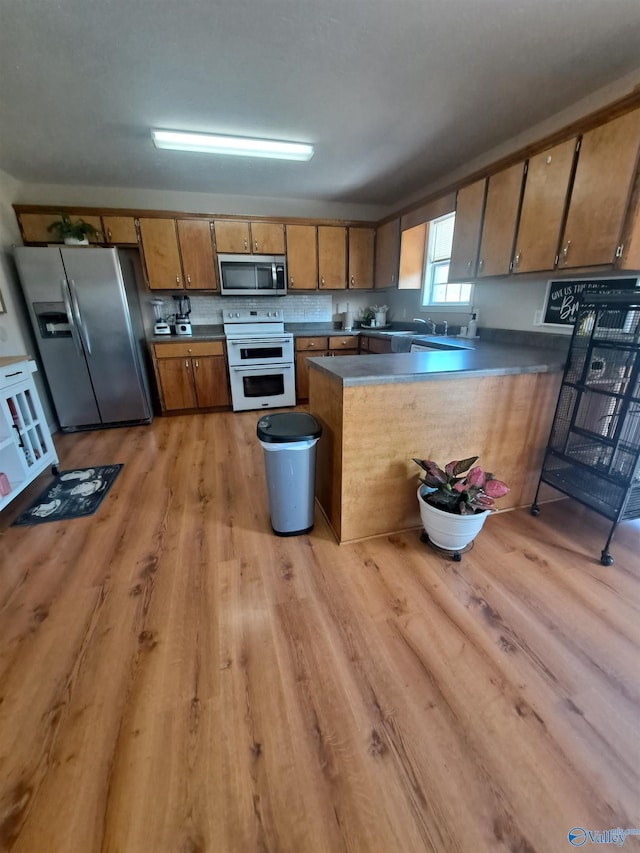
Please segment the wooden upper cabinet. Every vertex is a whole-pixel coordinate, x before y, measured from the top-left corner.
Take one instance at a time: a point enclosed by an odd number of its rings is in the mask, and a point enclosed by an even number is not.
[[[260,222],[250,222],[250,231],[252,251],[257,254],[276,255],[285,255],[285,242],[284,225],[280,223]]]
[[[400,219],[396,218],[376,228],[375,251],[375,263],[374,288],[382,288],[397,287],[398,281],[400,246]]]
[[[426,241],[428,230],[428,223],[422,223],[411,228],[404,230],[401,235],[399,276],[398,289],[421,290],[423,281]]]
[[[284,227],[281,223],[259,222],[253,222],[238,220],[214,220],[216,245],[217,251],[221,253],[240,254],[260,254],[281,255],[285,254],[285,246]]]
[[[576,138],[572,138],[529,159],[513,263],[513,272],[520,273],[536,271],[553,270],[558,249],[577,143]]]
[[[326,289],[346,289],[347,261],[347,232],[345,227],[337,226],[318,226],[317,231],[318,259],[318,271],[319,287]]]
[[[26,243],[36,242],[45,243],[63,243],[55,234],[48,231],[48,226],[62,217],[59,211],[52,211],[48,213],[19,213],[18,218],[22,228],[23,238]],[[80,219],[93,226],[98,232],[96,236],[88,238],[90,243],[100,243],[104,242],[101,217],[92,215],[83,215],[70,212],[70,217],[73,222]]]
[[[509,273],[510,269],[523,183],[524,163],[519,163],[490,176],[488,180],[487,193],[478,265],[478,276],[483,277],[505,275]]]
[[[216,248],[219,253],[247,254],[251,252],[249,221],[231,220],[214,220],[214,225]]]
[[[457,193],[454,232],[451,258],[448,277],[450,281],[464,281],[476,275],[479,248],[486,189],[486,178],[476,182],[460,189]]]
[[[184,287],[176,227],[174,219],[147,218],[140,218],[139,226],[147,277],[150,289],[179,289]]]
[[[187,289],[196,290],[216,290],[217,283],[210,221],[200,219],[182,219],[177,221],[177,225],[183,273],[184,284]]]
[[[559,260],[559,267],[578,267],[611,264],[615,260],[629,199],[633,176],[636,168],[640,138],[640,108],[606,123],[584,134],[581,142]]]
[[[286,225],[288,287],[293,290],[306,289],[316,289],[318,284],[317,271],[317,255],[316,228],[312,225]]]
[[[138,238],[135,224],[135,220],[133,216],[103,216],[102,221],[103,231],[106,243],[115,245],[132,244],[137,244]]]
[[[353,226],[348,229],[348,288],[353,289],[368,289],[373,288],[374,254],[375,228]]]

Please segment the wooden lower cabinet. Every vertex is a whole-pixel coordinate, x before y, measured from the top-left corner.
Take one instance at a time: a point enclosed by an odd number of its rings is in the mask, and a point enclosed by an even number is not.
[[[326,356],[358,355],[358,349],[359,339],[357,335],[348,335],[344,336],[297,337],[294,342],[295,352],[296,386],[296,392],[297,402],[307,401],[309,394],[308,378],[309,374],[308,357]]]
[[[384,354],[392,352],[392,345],[391,340],[367,335],[360,335],[360,353],[365,354]]]
[[[308,400],[308,365],[306,361],[307,357],[324,356],[329,355],[329,348],[328,337],[324,336],[315,336],[311,337],[296,337],[294,340],[297,402]]]
[[[154,344],[154,361],[158,383],[162,412],[192,409],[206,409],[230,406],[230,393],[227,375],[226,359],[223,342],[193,342],[189,344],[177,343]]]

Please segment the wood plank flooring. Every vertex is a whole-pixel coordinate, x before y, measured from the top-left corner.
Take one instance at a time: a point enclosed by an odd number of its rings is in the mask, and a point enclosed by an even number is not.
[[[311,535],[278,539],[270,530],[261,449],[254,434],[258,413],[220,413],[156,419],[153,425],[56,437],[62,468],[124,462],[123,470],[95,517],[14,529],[8,525],[27,497],[0,515],[0,850],[24,853],[249,853],[253,851],[395,853],[551,853],[569,850],[568,829],[640,828],[640,523],[621,525],[612,544],[615,566],[606,569],[597,562],[606,534],[606,522],[569,500],[545,506],[538,519],[521,510],[490,517],[473,549],[458,565],[430,551],[415,532],[338,546],[319,512]],[[629,838],[624,849],[637,849],[639,838]]]

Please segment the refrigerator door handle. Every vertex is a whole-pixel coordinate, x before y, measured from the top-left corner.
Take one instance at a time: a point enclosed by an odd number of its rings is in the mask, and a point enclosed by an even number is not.
[[[72,308],[68,286],[66,279],[61,279],[61,291],[66,313],[70,328],[72,339],[78,356],[84,358],[84,354],[81,343]]]
[[[78,328],[86,350],[87,354],[91,356],[91,345],[89,336],[86,327],[83,322],[75,290],[75,285],[73,279],[69,279],[69,288],[76,321]]]

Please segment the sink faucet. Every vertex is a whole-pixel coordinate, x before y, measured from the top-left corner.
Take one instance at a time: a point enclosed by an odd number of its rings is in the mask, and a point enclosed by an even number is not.
[[[427,328],[426,330],[428,334],[435,334],[435,323],[429,317],[426,321],[421,318],[413,318],[413,321],[425,324]]]

